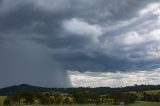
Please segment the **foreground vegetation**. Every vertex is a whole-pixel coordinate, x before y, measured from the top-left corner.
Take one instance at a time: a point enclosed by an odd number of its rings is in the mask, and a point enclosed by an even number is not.
[[[136,103],[128,104],[128,105],[124,105],[124,106],[160,106],[160,103],[159,102],[144,102],[145,101],[135,102]],[[109,105],[109,104],[100,104],[100,105],[96,105],[96,104],[72,104],[72,105],[61,105],[61,106],[120,106],[120,105]],[[59,105],[56,105],[54,104],[54,105],[39,105],[39,104],[29,105],[29,106],[59,106]],[[0,104],[0,106],[5,106],[3,104]],[[26,106],[26,105],[22,104],[20,106]],[[12,106],[17,106],[17,105],[12,105]],[[28,105],[27,106],[28,106]],[[123,105],[122,105],[123,106]]]
[[[3,91],[2,94],[7,94],[4,96],[0,96],[0,106],[29,106],[38,106],[42,105],[55,106],[61,105],[68,106],[72,105],[73,106],[97,106],[95,105],[104,106],[154,106],[160,106],[160,94],[159,85],[155,90],[155,86],[139,86],[120,88],[112,88],[114,89],[108,88],[81,88],[76,88],[62,89],[64,88],[56,89],[50,89],[38,88],[38,90],[32,89],[36,87],[32,87],[28,86],[24,85],[20,87],[24,89],[15,89],[11,88],[13,87],[5,89],[0,90]]]
[[[81,91],[77,91],[70,94],[59,92],[55,92],[54,94],[47,92],[38,92],[24,91],[20,91],[18,92],[14,92],[16,93],[6,96],[1,96],[0,99],[0,106],[9,106],[13,105],[15,106],[34,105],[66,105],[74,105],[72,106],[84,105],[88,104],[87,106],[99,105],[101,106],[105,105],[106,106],[124,105],[125,104],[127,106],[160,106],[160,93],[156,91],[157,92],[152,91],[140,92],[124,92],[116,91],[106,94],[99,94],[91,92]],[[141,100],[140,102],[136,102],[137,100]],[[145,102],[147,101],[153,101],[151,102]]]
[[[148,102],[140,101],[142,102],[137,102],[133,104],[127,105],[128,106],[160,106],[160,102]]]
[[[139,101],[134,103],[126,105],[124,106],[160,106],[160,102],[149,102]],[[107,104],[109,105],[105,104],[101,104],[99,105],[93,104],[75,104],[69,105],[71,104],[66,104],[63,106],[117,106],[115,105],[111,105]],[[4,106],[3,103],[4,99],[5,101],[6,96],[0,96],[0,106]],[[41,106],[43,105],[33,104],[35,105],[30,105],[33,106]],[[54,105],[56,104],[52,105],[47,105],[50,106],[60,106],[58,105]],[[20,104],[20,106],[25,106],[25,104]],[[17,106],[16,104],[15,106]]]
[[[22,105],[31,105],[35,104],[50,105],[63,105],[80,104],[95,104],[97,105],[106,104],[110,105],[115,104],[113,105],[122,104],[128,104],[133,103],[135,102],[137,97],[136,96],[135,94],[130,93],[116,92],[112,92],[108,94],[105,94],[101,95],[96,93],[83,91],[78,91],[74,92],[71,94],[57,92],[53,94],[51,94],[47,92],[37,92],[25,91],[22,91],[9,95],[4,99],[3,104],[4,105],[6,106],[11,105],[21,106]]]

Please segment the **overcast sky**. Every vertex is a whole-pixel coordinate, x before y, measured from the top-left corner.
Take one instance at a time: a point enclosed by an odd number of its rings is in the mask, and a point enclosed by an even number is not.
[[[54,87],[89,86],[93,87],[102,86],[109,86],[113,87],[140,84],[160,84],[160,0],[0,0],[0,87],[3,87],[12,85],[25,83],[39,86]]]

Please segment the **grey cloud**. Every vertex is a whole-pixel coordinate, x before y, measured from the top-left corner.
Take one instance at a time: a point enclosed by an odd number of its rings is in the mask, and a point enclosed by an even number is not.
[[[130,71],[142,69],[147,69],[147,70],[159,67],[158,56],[157,58],[145,60],[146,56],[145,52],[149,50],[147,46],[151,45],[155,42],[147,42],[136,45],[124,45],[124,36],[120,37],[118,41],[114,37],[123,35],[135,29],[139,33],[138,37],[148,33],[141,31],[142,26],[146,21],[151,20],[157,21],[157,16],[148,15],[141,17],[137,13],[146,6],[146,5],[156,1],[144,1],[136,0],[132,1],[128,0],[89,0],[50,0],[42,1],[44,0],[26,0],[22,2],[21,0],[0,0],[0,52],[0,57],[3,58],[0,62],[2,64],[0,74],[4,73],[4,77],[1,77],[1,81],[8,80],[5,78],[8,72],[15,72],[14,75],[10,74],[10,79],[2,84],[1,86],[11,85],[10,80],[14,80],[14,83],[19,83],[24,82],[31,83],[43,86],[55,85],[56,86],[70,86],[69,78],[66,70],[77,70],[81,72],[90,71],[98,72],[101,71],[110,71],[114,72],[119,71]],[[72,22],[73,19],[76,19],[76,23],[73,22],[73,27],[69,27],[70,30],[66,30],[62,22]],[[128,55],[133,58],[139,59],[136,61],[132,61],[127,57]],[[49,77],[44,77],[46,82],[40,81],[44,74]],[[149,30],[153,30],[156,28],[150,28],[146,26],[145,29]],[[6,66],[14,66],[13,71]],[[143,57],[136,52],[142,52]],[[56,76],[63,77],[62,80]],[[35,80],[36,73],[39,73]],[[27,77],[28,76],[32,77],[29,80]],[[128,51],[124,50],[129,47]],[[132,21],[135,17],[136,21]],[[140,60],[141,57],[145,59]],[[29,67],[25,69],[22,67]],[[123,25],[123,23],[129,22]],[[73,28],[77,28],[73,30]]]
[[[1,59],[0,64],[1,76],[0,80],[2,85],[0,86],[9,86],[9,85],[25,83],[41,86],[60,87],[69,87],[70,85],[69,79],[68,79],[66,71],[62,68],[64,67],[62,66],[52,59],[49,54],[49,50],[46,48],[40,45],[30,41],[11,41],[13,42],[8,42],[2,43],[0,47],[1,49],[0,57]]]

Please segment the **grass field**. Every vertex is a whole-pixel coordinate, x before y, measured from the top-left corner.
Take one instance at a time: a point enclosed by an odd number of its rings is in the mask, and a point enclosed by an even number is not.
[[[157,102],[136,102],[136,103],[128,105],[124,105],[127,106],[160,106],[160,101],[159,103]],[[96,105],[90,104],[86,105],[88,104],[83,105],[79,105],[75,104],[77,105],[62,105],[65,106],[120,106],[118,105],[105,105],[107,104],[101,105]],[[56,106],[54,105],[49,105],[52,106]],[[58,105],[57,104],[57,106],[58,106]]]
[[[160,106],[160,101],[159,103],[157,102],[136,102],[136,103],[128,105],[124,105],[127,106]],[[101,105],[89,104],[81,105],[75,104],[71,104],[73,105],[44,105],[47,106],[121,106],[119,105],[105,105],[107,104]],[[31,106],[45,106],[43,105],[28,105]],[[2,105],[0,105],[0,106],[4,106]],[[23,106],[24,106],[24,105],[23,104]]]
[[[127,106],[160,106],[160,101],[159,103],[157,102],[136,102],[136,103],[128,105],[124,105]],[[67,105],[68,106],[116,106],[116,105],[109,105],[103,104],[105,105],[95,105],[89,104],[91,105]],[[120,106],[118,104],[117,106]],[[66,106],[66,105],[65,105],[65,106]]]
[[[149,93],[149,94],[157,94],[157,93],[160,93],[160,90],[148,90],[148,91],[143,91],[143,92]],[[137,93],[138,92],[132,91],[130,93]],[[139,92],[138,93],[139,93]]]
[[[160,93],[160,90],[148,90],[150,91],[146,91],[146,93],[152,94],[156,94]]]
[[[136,103],[128,105],[124,105],[127,106],[160,106],[160,101],[159,103],[157,102],[136,102]],[[96,105],[94,104],[95,105],[91,104],[86,105],[88,104],[82,105],[76,105],[78,104],[74,105],[75,104],[71,105],[49,105],[52,106],[120,106],[118,105],[105,105],[107,104],[101,105]],[[42,106],[42,105],[41,104],[41,106]]]
[[[160,90],[149,90],[147,91],[139,92],[131,91],[130,93],[136,94],[138,98],[138,100],[141,100],[139,99],[143,97],[143,93],[146,92],[148,94],[156,94],[160,93]],[[159,106],[160,106],[160,105],[159,104]]]
[[[143,102],[144,101],[137,102],[133,104],[125,105],[125,106],[160,106],[160,102]],[[105,103],[104,105],[86,104],[85,105],[72,104],[72,105],[49,105],[49,106],[116,106],[116,105],[106,105]],[[0,96],[0,106],[3,106],[3,100],[4,100],[5,96]],[[43,106],[43,105],[32,105],[32,106]],[[31,105],[30,105],[31,106]],[[118,105],[117,106],[118,106]]]
[[[3,106],[3,102],[5,98],[5,96],[0,96],[0,106]]]
[[[126,106],[160,106],[160,102],[136,102],[136,103],[128,105]]]

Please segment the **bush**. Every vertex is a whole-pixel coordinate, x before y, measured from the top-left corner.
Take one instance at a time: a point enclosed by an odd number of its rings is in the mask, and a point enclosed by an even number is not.
[[[8,97],[6,98],[5,99],[3,103],[4,106],[11,106],[11,101]]]

